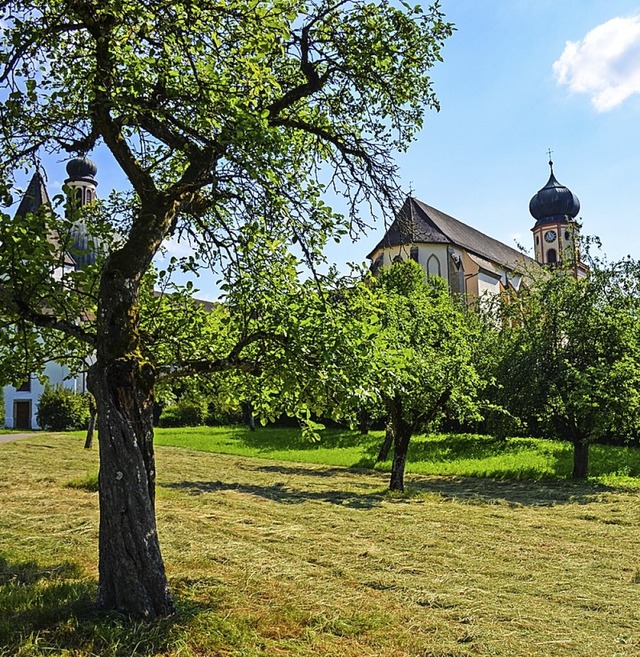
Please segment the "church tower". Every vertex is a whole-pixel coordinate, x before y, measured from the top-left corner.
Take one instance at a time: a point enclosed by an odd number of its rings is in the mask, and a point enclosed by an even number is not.
[[[74,158],[69,161],[66,166],[68,177],[64,182],[71,194],[75,199],[78,207],[91,203],[96,197],[95,192],[98,184],[95,178],[97,171],[97,166],[93,161],[84,156]]]
[[[549,159],[550,175],[547,184],[533,196],[529,204],[530,213],[537,221],[532,229],[534,242],[535,258],[538,263],[548,266],[570,265],[574,270],[574,275],[579,278],[586,273],[587,269],[585,265],[580,262],[579,249],[579,224],[576,218],[580,210],[580,202],[574,193],[556,180],[553,169],[553,161]]]
[[[69,199],[75,209],[92,203],[95,199],[98,184],[95,178],[97,168],[96,164],[85,156],[72,158],[66,165],[68,177],[64,182],[68,190]],[[91,237],[88,233],[83,220],[74,221],[72,232],[73,239],[72,256],[78,267],[95,264],[100,240]]]

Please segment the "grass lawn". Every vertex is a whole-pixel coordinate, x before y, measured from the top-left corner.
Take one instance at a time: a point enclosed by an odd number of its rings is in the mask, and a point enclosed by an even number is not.
[[[31,433],[37,433],[41,430],[31,429],[11,429],[5,428],[0,425],[0,435],[22,434]]]
[[[526,438],[515,438],[500,442],[491,437],[468,434],[451,435],[438,434],[414,436],[410,445],[406,472],[430,475],[445,475],[525,480],[563,480],[571,476],[573,449],[569,443]],[[156,444],[183,447],[197,450],[264,458],[274,460],[362,468],[374,468],[390,472],[391,462],[376,465],[375,461],[384,433],[376,431],[363,436],[357,432],[334,430],[322,431],[320,442],[312,443],[303,440],[299,430],[286,428],[258,428],[254,433],[243,427],[197,427],[182,429],[156,429]],[[640,490],[640,449],[593,445],[590,449],[590,472],[594,482]]]
[[[129,657],[133,655],[176,657],[312,657],[535,657],[638,657],[640,651],[640,500],[636,492],[593,483],[510,481],[457,476],[411,475],[412,495],[397,498],[385,493],[386,475],[380,472],[158,446],[158,514],[162,547],[179,612],[172,618],[152,624],[130,623],[115,614],[96,614],[91,606],[96,584],[97,494],[93,491],[98,452],[84,450],[78,436],[44,435],[0,446],[0,656]],[[318,452],[326,447],[307,447],[299,452]]]

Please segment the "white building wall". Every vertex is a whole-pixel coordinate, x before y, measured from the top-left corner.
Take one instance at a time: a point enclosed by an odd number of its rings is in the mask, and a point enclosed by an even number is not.
[[[20,391],[12,386],[4,386],[5,428],[15,428],[15,414],[16,402],[31,401],[31,428],[36,429],[40,428],[37,419],[38,400],[44,391],[45,386],[33,375],[31,381],[30,391]],[[84,375],[70,377],[69,368],[55,363],[49,363],[46,367],[44,372],[49,384],[53,386],[60,385],[71,389],[75,392],[86,392]]]
[[[410,259],[411,251],[411,247],[418,248],[418,262],[427,274],[435,274],[438,270],[439,264],[439,275],[444,279],[448,281],[448,256],[446,244],[419,244],[385,247],[383,251],[383,266],[389,267],[398,256],[404,261]]]
[[[478,271],[478,297],[487,294],[495,295],[500,293],[500,280],[481,271]]]

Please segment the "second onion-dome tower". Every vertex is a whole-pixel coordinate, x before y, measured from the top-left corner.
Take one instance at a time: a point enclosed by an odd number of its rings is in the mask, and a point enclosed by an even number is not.
[[[95,200],[98,183],[95,179],[97,168],[96,164],[85,156],[72,158],[66,165],[68,177],[64,182],[68,190],[69,198],[73,207],[78,208],[90,204]],[[100,240],[89,235],[85,223],[81,219],[74,222],[72,231],[73,241],[71,254],[78,267],[95,264],[100,244]]]
[[[580,262],[579,251],[579,230],[580,226],[576,218],[580,210],[580,203],[576,195],[569,189],[556,180],[553,169],[553,161],[549,160],[550,176],[547,184],[533,196],[529,204],[530,213],[537,220],[532,230],[534,239],[535,259],[541,264],[551,266],[567,265],[573,267],[575,276],[583,276],[588,268]]]

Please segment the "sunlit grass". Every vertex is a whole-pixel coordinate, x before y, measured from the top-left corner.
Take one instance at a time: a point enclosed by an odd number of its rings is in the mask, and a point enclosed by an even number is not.
[[[414,436],[411,441],[406,472],[430,475],[443,475],[523,480],[560,480],[571,476],[573,452],[571,444],[565,442],[523,438],[513,438],[502,441],[489,436],[470,434],[436,434]],[[343,430],[323,430],[319,442],[314,443],[303,440],[300,430],[293,428],[258,428],[254,433],[243,427],[197,427],[180,429],[156,429],[156,444],[178,446],[197,450],[304,463],[313,463],[334,466],[374,468],[384,471],[390,470],[390,462],[376,464],[375,460],[384,432],[376,431],[363,435],[359,432]],[[590,474],[593,481],[630,488],[640,488],[640,449],[594,445],[590,449]]]
[[[45,435],[0,446],[0,656],[5,657],[209,657],[636,657],[640,652],[640,497],[591,482],[535,481],[410,474],[408,495],[386,494],[386,473],[157,446],[157,514],[162,547],[178,611],[174,617],[149,624],[129,621],[117,614],[97,614],[91,607],[96,590],[97,496],[94,489],[98,450],[83,450],[80,437]],[[446,467],[466,454],[490,460],[490,441],[465,437],[446,442],[445,437],[416,442],[416,455]],[[334,449],[353,449],[350,435],[334,435]],[[514,457],[528,446],[526,442],[503,448],[503,457]],[[328,447],[300,446],[299,451],[311,454]],[[549,444],[552,458],[561,444]],[[268,448],[275,451],[286,432]]]

